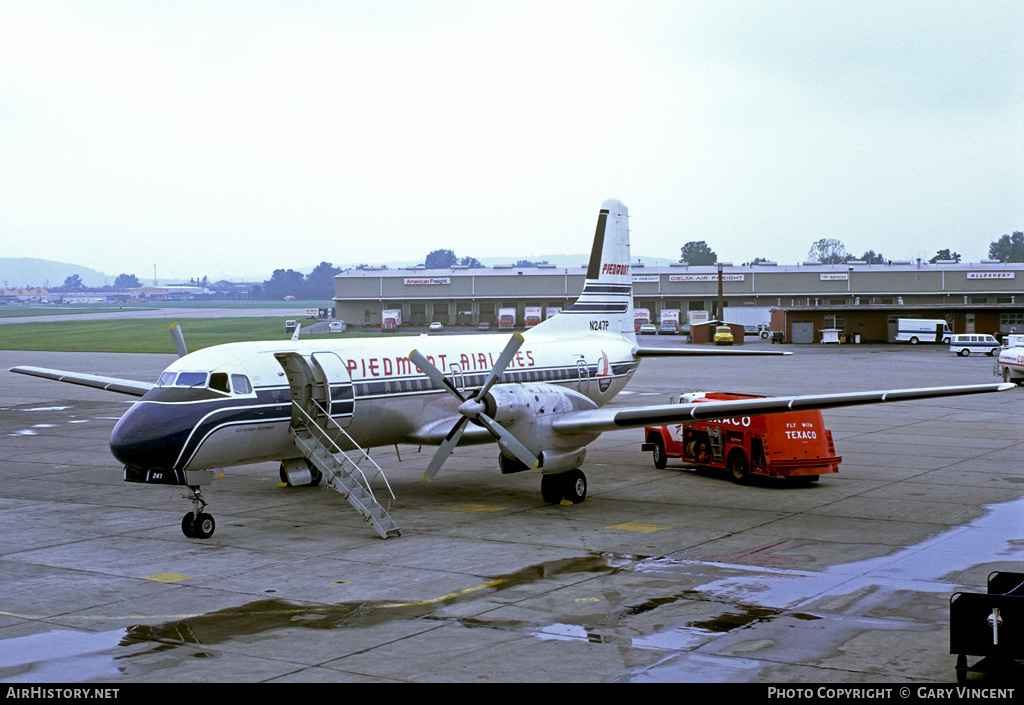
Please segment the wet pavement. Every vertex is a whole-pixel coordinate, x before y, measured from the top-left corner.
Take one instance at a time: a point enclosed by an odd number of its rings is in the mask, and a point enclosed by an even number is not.
[[[591,499],[577,506],[546,505],[535,474],[499,475],[494,446],[459,449],[430,485],[421,480],[432,448],[374,449],[398,498],[390,508],[404,535],[381,541],[335,492],[279,486],[276,463],[230,468],[205,493],[218,530],[207,542],[182,536],[180,518],[190,507],[178,489],[125,483],[107,445],[110,431],[131,398],[5,372],[22,363],[153,381],[173,356],[0,352],[0,682],[597,682],[924,683],[954,680],[956,656],[949,654],[949,598],[957,590],[982,592],[991,570],[1024,571],[1024,391],[835,410],[823,414],[843,460],[838,473],[806,487],[759,481],[747,486],[673,463],[659,471],[640,449],[642,430],[610,432],[591,445],[585,465]],[[779,394],[994,382],[990,358],[958,358],[942,348],[788,346],[792,358],[647,360],[616,405],[663,403],[671,393],[699,389]]]

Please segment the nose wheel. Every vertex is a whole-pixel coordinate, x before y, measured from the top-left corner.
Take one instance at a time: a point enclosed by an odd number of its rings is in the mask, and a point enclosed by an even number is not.
[[[184,515],[181,525],[183,534],[188,538],[207,539],[211,537],[215,530],[215,521],[213,517],[204,511],[207,505],[203,497],[200,486],[189,486],[189,494],[182,497],[193,502],[194,510]]]

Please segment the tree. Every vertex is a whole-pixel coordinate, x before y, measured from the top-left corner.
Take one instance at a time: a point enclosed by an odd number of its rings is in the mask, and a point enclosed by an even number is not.
[[[431,252],[426,257],[424,265],[427,269],[446,269],[457,263],[457,258],[455,254],[452,250],[444,249],[440,249]]]
[[[717,254],[707,245],[705,241],[689,241],[681,249],[681,257],[680,262],[684,262],[692,266],[698,266],[715,264],[718,260]]]
[[[858,260],[867,262],[869,264],[884,264],[886,260],[881,253],[877,253],[873,250],[869,250],[862,255]]]
[[[74,274],[65,279],[63,287],[66,290],[79,290],[84,288],[84,284],[81,279],[80,275]]]
[[[291,269],[286,270],[278,269],[273,272],[272,278],[264,283],[264,295],[266,299],[283,299],[289,296],[298,298],[302,296],[304,291],[304,278],[302,273]]]
[[[938,251],[935,256],[928,260],[931,265],[941,260],[952,260],[958,263],[961,261],[961,254],[954,252],[947,248]]]
[[[820,262],[824,264],[841,264],[847,260],[847,254],[844,246],[842,242],[836,239],[828,238],[823,238],[813,243],[808,253],[808,259]]]
[[[458,263],[460,265],[469,267],[471,269],[481,268],[485,268],[485,266],[475,258],[471,257],[464,257],[459,260]]]
[[[990,244],[989,253],[989,258],[997,260],[1001,262],[1024,262],[1024,232],[1016,231],[1011,235],[1004,234],[1000,239]]]
[[[122,273],[115,278],[114,286],[118,288],[137,288],[142,286],[136,275],[130,274]]]
[[[542,264],[546,264],[549,262],[547,260],[536,262],[523,259],[525,260],[518,260],[515,265],[516,267],[527,268],[535,268]]]
[[[752,261],[746,262],[741,266],[751,266],[759,264],[763,262],[769,262],[773,261],[766,258],[755,257]]]
[[[341,272],[340,267],[334,267],[330,262],[322,262],[305,278],[305,299],[332,299],[335,293],[335,276]]]

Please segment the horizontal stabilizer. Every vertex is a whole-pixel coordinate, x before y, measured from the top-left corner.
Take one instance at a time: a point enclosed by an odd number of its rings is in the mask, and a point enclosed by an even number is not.
[[[137,381],[43,368],[27,366],[10,367],[11,372],[85,386],[128,395],[141,397],[156,385]]]
[[[554,421],[551,427],[559,433],[567,435],[593,433],[620,429],[777,413],[818,409],[823,409],[1002,391],[1013,389],[1015,384],[991,384],[843,393],[814,395],[775,397],[728,401],[713,401],[679,404],[655,405],[643,407],[609,408],[568,412]]]

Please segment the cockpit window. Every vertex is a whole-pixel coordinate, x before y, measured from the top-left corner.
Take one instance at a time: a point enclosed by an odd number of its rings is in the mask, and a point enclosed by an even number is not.
[[[185,387],[189,388],[206,387],[225,394],[249,395],[254,391],[247,376],[240,374],[230,374],[222,372],[207,373],[203,372],[179,372],[166,371],[159,376],[158,385],[162,387]]]
[[[231,384],[236,394],[249,394],[253,391],[251,385],[246,375],[234,374],[231,377]]]
[[[191,387],[200,386],[206,385],[207,373],[203,372],[183,372],[178,375],[175,384],[177,386]]]
[[[209,385],[211,389],[225,393],[230,393],[229,378],[226,373],[212,373],[210,376],[210,381]]]

